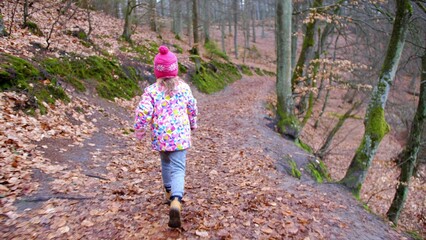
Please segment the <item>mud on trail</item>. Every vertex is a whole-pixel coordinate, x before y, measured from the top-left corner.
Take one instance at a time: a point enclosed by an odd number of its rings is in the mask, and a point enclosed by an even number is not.
[[[69,139],[45,139],[38,143],[37,150],[56,168],[51,171],[33,170],[32,179],[40,185],[35,192],[24,194],[15,201],[15,211],[0,218],[0,239],[23,239],[27,238],[48,239],[164,239],[168,238],[193,239],[201,238],[224,239],[402,239],[407,237],[395,231],[380,218],[369,213],[347,192],[338,185],[330,184],[317,184],[304,172],[301,180],[291,177],[285,170],[284,156],[291,155],[300,167],[306,164],[310,156],[280,136],[272,129],[266,106],[268,100],[273,94],[275,83],[274,79],[261,77],[245,77],[218,93],[206,96],[193,90],[199,106],[199,127],[193,135],[193,146],[188,153],[182,229],[171,229],[167,227],[168,209],[163,193],[158,153],[150,151],[149,138],[137,143],[129,131],[132,125],[132,115],[137,99],[129,102],[121,102],[120,106],[90,97],[85,97],[90,104],[99,106],[89,117],[98,130],[77,144]]]

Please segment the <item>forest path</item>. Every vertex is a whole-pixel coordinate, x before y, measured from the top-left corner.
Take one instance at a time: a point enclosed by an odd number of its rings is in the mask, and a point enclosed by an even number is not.
[[[268,127],[266,104],[274,89],[275,82],[272,78],[258,77],[245,77],[220,92],[208,96],[194,91],[200,111],[199,127],[193,135],[194,146],[189,150],[187,160],[186,192],[184,197],[182,229],[171,229],[167,227],[168,207],[164,200],[158,154],[151,151],[149,139],[137,143],[131,135],[122,133],[131,125],[131,109],[127,114],[123,108],[109,105],[102,101],[91,99],[92,103],[103,105],[105,110],[94,115],[99,131],[84,141],[82,146],[77,146],[66,140],[46,140],[40,143],[40,148],[55,166],[62,166],[48,174],[36,170],[33,178],[41,183],[38,192],[30,196],[23,197],[17,205],[20,211],[15,218],[0,226],[0,238],[5,239],[35,237],[39,239],[165,239],[169,238],[192,239],[203,237],[214,239],[403,239],[403,235],[396,232],[378,217],[370,214],[345,190],[335,184],[317,184],[304,173],[301,181],[290,176],[283,170],[283,156],[290,154],[300,166],[306,163],[309,156]]]

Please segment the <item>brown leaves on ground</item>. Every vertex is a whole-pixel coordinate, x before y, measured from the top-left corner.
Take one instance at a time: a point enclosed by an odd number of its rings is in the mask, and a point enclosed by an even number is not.
[[[189,151],[187,162],[186,191],[183,207],[183,229],[174,230],[167,227],[168,207],[164,199],[158,153],[150,151],[150,140],[136,141],[128,131],[131,126],[132,112],[137,100],[117,102],[128,110],[128,119],[123,119],[109,112],[108,118],[94,117],[106,113],[104,109],[93,107],[84,100],[75,97],[66,112],[61,103],[57,104],[46,122],[47,129],[56,133],[45,137],[56,139],[56,144],[28,148],[32,155],[27,157],[23,168],[16,176],[16,182],[3,178],[1,185],[6,187],[9,194],[2,200],[1,237],[6,239],[36,237],[41,239],[72,238],[164,239],[169,238],[271,239],[318,239],[364,237],[378,236],[388,239],[402,238],[382,222],[367,213],[344,191],[328,186],[317,186],[312,182],[298,181],[276,169],[278,156],[291,152],[296,155],[300,153],[273,131],[265,126],[263,116],[267,114],[264,107],[268,94],[274,86],[274,80],[267,78],[252,78],[241,80],[219,93],[208,96],[195,92],[200,108],[200,127],[194,134],[194,146]],[[42,169],[51,180],[39,182],[39,191],[34,187],[31,192],[41,193],[41,188],[50,188],[48,199],[39,207],[32,207],[21,202],[21,210],[17,210],[13,204],[15,200],[29,199],[32,193],[16,190],[23,186],[22,174],[26,173],[29,177],[25,182],[37,183],[31,179],[31,170]],[[10,97],[3,96],[7,104],[2,106],[2,115],[15,114],[29,123],[31,118],[20,113],[8,112],[13,106],[13,101],[9,101]],[[89,160],[80,163],[75,160],[63,162],[59,159],[74,159],[86,151],[90,152]],[[79,124],[64,129],[68,115],[79,119]],[[76,140],[73,144],[61,145],[62,139],[72,137]],[[93,129],[89,134],[76,136],[83,133],[83,129]],[[82,114],[74,110],[78,107],[86,110]],[[2,134],[2,139],[10,139],[9,135]],[[108,120],[113,127],[105,127]],[[29,209],[22,212],[22,205]],[[12,168],[13,160],[7,162]],[[27,129],[22,125],[16,129]]]

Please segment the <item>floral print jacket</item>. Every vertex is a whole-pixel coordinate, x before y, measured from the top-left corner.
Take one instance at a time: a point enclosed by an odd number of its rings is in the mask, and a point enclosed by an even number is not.
[[[134,129],[138,131],[144,130],[149,124],[151,127],[152,149],[159,151],[174,151],[188,149],[191,145],[191,130],[197,129],[197,111],[196,100],[193,96],[190,87],[180,79],[175,87],[175,90],[170,94],[166,94],[162,86],[157,83],[151,85],[145,89],[141,99],[135,111],[135,118]]]

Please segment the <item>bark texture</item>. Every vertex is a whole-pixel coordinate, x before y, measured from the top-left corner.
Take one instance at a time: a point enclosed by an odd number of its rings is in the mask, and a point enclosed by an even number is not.
[[[292,4],[291,0],[278,0],[276,3],[276,34],[277,56],[277,80],[276,84],[277,100],[277,111],[279,119],[278,128],[281,133],[294,139],[298,138],[300,128],[297,119],[294,115],[294,105],[292,96],[291,81],[291,45],[292,33],[291,29],[292,15]]]
[[[396,1],[396,15],[390,40],[387,50],[386,55],[377,84],[374,88],[371,99],[368,106],[364,121],[365,130],[362,141],[356,152],[344,177],[340,182],[347,187],[358,197],[363,183],[366,177],[369,168],[376,153],[378,147],[382,139],[390,130],[385,118],[385,108],[391,83],[393,82],[395,74],[401,55],[404,46],[405,38],[412,9],[409,0]]]
[[[401,164],[401,171],[399,177],[399,183],[391,205],[387,213],[387,218],[395,224],[397,224],[400,214],[404,206],[407,196],[408,196],[409,186],[414,169],[417,163],[418,155],[422,140],[422,135],[424,128],[424,122],[426,115],[426,50],[422,57],[422,73],[418,106],[413,121],[408,141],[406,146],[399,157],[399,161]]]

